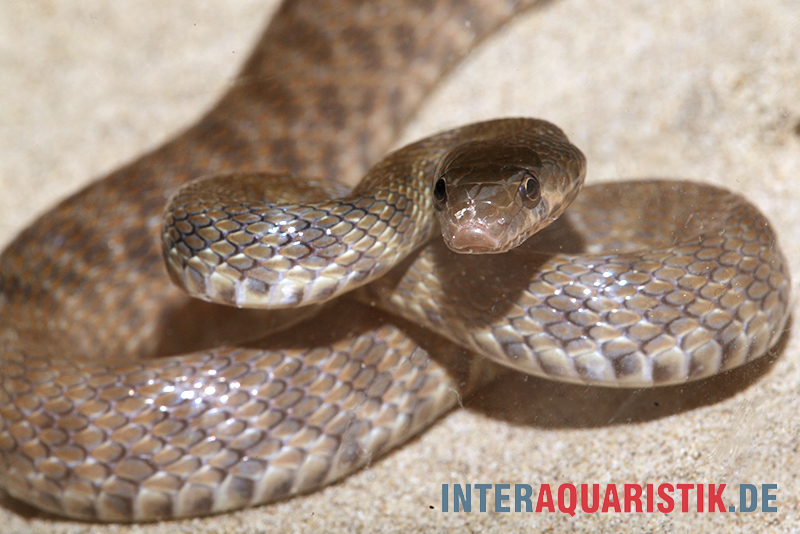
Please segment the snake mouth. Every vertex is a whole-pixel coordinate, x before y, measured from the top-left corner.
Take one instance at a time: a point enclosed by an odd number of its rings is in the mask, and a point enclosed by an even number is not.
[[[477,223],[472,223],[459,226],[448,224],[446,230],[442,232],[445,243],[450,250],[462,254],[488,254],[504,252],[507,248],[504,237],[505,228],[495,225],[488,225]]]

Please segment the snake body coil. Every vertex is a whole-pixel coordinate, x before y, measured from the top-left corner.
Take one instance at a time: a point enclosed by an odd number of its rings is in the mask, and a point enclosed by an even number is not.
[[[571,186],[583,181],[583,158],[557,129],[541,121],[518,119],[461,127],[400,150],[374,166],[412,111],[451,63],[525,4],[478,0],[450,3],[446,8],[425,1],[396,9],[391,2],[344,2],[335,14],[314,0],[284,4],[248,62],[239,82],[204,119],[178,138],[64,201],[21,234],[0,256],[0,483],[13,496],[55,514],[103,521],[147,520],[208,514],[272,501],[314,490],[360,468],[415,434],[455,404],[456,392],[467,393],[495,377],[501,369],[424,330],[436,332],[487,358],[521,371],[579,383],[634,386],[684,382],[722,372],[760,356],[778,340],[787,319],[789,276],[773,232],[757,209],[736,194],[691,182],[627,182],[586,188],[577,198]],[[541,209],[531,226],[550,223],[574,197],[571,207],[554,223],[504,255],[459,255],[451,251],[483,252],[502,241],[518,245],[527,235],[483,223],[494,207],[477,207],[484,186],[473,180],[479,154],[488,145],[501,151],[491,166],[512,169],[515,183],[506,203]],[[170,284],[162,259],[162,238],[168,273],[184,288],[204,299],[233,305],[284,308],[321,302],[361,285],[322,309],[241,310],[191,299]],[[350,192],[321,179],[318,190],[289,176],[351,177],[371,169],[363,183]],[[286,192],[279,207],[264,190],[278,185]],[[163,224],[160,217],[167,194],[176,192]],[[435,238],[419,249],[439,225],[448,243]],[[178,187],[207,174],[228,176]],[[337,203],[319,192],[336,190]]]

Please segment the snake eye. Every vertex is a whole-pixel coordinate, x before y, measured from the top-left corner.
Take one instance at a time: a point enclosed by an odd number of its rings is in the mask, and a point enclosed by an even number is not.
[[[442,206],[446,201],[447,194],[446,193],[446,186],[444,178],[439,178],[436,182],[433,192],[434,199],[437,205],[438,206]]]
[[[536,207],[541,199],[541,190],[539,180],[529,173],[524,173],[524,180],[520,185],[519,190],[521,198],[525,207],[531,209]]]

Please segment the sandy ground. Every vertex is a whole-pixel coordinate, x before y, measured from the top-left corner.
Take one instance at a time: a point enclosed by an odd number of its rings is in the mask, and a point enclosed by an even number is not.
[[[6,533],[124,533],[369,532],[538,532],[690,532],[797,532],[800,528],[800,459],[799,338],[790,330],[771,357],[723,376],[682,387],[622,391],[562,385],[536,379],[511,378],[471,399],[416,440],[344,482],[307,497],[217,517],[140,526],[96,525],[56,520],[0,495],[0,530]],[[717,184],[749,196],[773,221],[796,280],[800,280],[800,75],[800,8],[794,0],[678,2],[563,0],[519,18],[473,55],[428,102],[405,138],[410,139],[456,124],[505,115],[540,116],[561,125],[590,160],[589,182],[648,176],[690,178]],[[0,244],[59,199],[177,132],[214,101],[233,76],[271,11],[269,2],[121,1],[0,2]],[[452,483],[727,483],[726,504],[735,504],[740,483],[777,483],[777,513],[568,514],[442,513],[440,485]]]

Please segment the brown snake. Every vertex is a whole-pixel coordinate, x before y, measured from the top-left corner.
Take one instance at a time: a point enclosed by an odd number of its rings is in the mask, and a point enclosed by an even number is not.
[[[455,256],[436,240],[357,293],[363,304],[341,299],[292,330],[264,338],[274,325],[300,321],[310,314],[238,310],[191,300],[170,284],[163,265],[160,239],[165,193],[200,175],[264,171],[328,178],[363,174],[385,151],[418,103],[452,63],[523,5],[473,0],[456,3],[410,2],[401,9],[379,3],[340,2],[334,14],[320,2],[293,2],[282,7],[245,67],[240,81],[202,121],[177,139],[70,198],[22,233],[0,258],[0,444],[2,484],[13,496],[60,515],[114,521],[144,520],[211,513],[270,501],[312,490],[352,472],[418,432],[456,402],[455,390],[467,392],[493,378],[498,369],[407,323],[369,308],[372,304],[419,323],[486,356],[525,371],[569,381],[623,385],[674,383],[708,376],[761,356],[778,339],[787,316],[788,273],[768,223],[754,207],[730,192],[687,182],[633,182],[586,188],[557,224],[502,256]],[[166,357],[188,348],[192,355]]]

